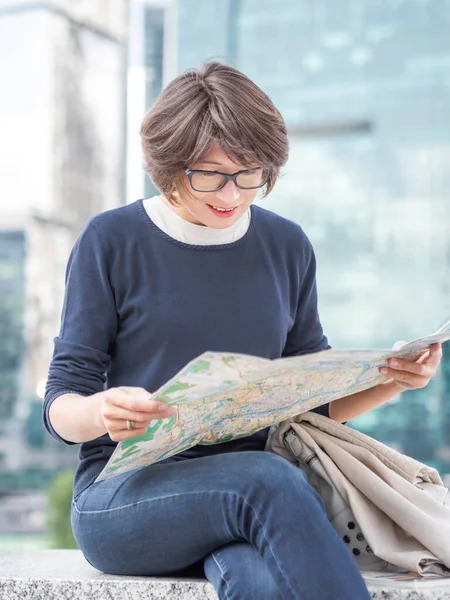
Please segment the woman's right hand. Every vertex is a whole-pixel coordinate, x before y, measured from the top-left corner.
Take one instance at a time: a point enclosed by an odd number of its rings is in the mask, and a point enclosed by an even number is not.
[[[150,422],[155,419],[163,419],[176,414],[176,409],[165,403],[161,403],[153,400],[151,394],[143,388],[135,387],[116,387],[96,394],[100,408],[100,419],[111,439],[117,443],[146,433]],[[127,430],[127,419],[135,422],[135,429]]]

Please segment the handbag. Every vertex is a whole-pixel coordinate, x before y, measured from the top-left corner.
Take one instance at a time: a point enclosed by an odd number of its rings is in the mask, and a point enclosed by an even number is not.
[[[315,489],[321,498],[329,521],[355,560],[361,571],[402,571],[404,570],[380,558],[374,554],[355,518],[350,507],[328,475],[315,451],[306,445],[298,436],[293,429],[289,428],[284,435],[284,445],[295,459],[310,485]]]

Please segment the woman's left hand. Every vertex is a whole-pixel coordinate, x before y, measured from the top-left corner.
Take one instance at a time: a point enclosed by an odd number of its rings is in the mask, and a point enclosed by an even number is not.
[[[415,362],[396,358],[392,358],[388,360],[388,368],[384,367],[380,368],[380,373],[396,383],[402,390],[407,389],[415,389],[424,388],[435,374],[442,357],[442,350],[440,342],[431,345],[427,351]]]

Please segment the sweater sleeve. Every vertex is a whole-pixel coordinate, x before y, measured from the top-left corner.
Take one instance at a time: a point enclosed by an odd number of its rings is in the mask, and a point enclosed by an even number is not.
[[[322,351],[330,348],[328,341],[323,332],[319,317],[316,278],[316,261],[314,251],[309,240],[305,237],[306,247],[300,277],[299,295],[295,321],[288,334],[286,344],[283,353],[284,357],[298,356]],[[329,418],[329,402],[312,410]]]
[[[59,336],[55,338],[53,357],[50,364],[43,409],[44,424],[49,433],[58,440],[71,444],[59,436],[50,423],[49,410],[52,403],[56,398],[64,394],[71,393],[87,396],[102,391],[106,380],[106,373],[110,360],[111,349],[117,330],[117,316],[114,298],[107,267],[108,257],[95,224],[91,221],[79,237],[70,255],[66,271],[65,294]]]

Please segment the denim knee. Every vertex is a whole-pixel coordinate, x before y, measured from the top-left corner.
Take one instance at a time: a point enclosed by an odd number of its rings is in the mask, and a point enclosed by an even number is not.
[[[254,548],[246,543],[233,543],[216,550],[205,558],[204,565],[205,574],[214,587],[220,600],[281,600],[280,591],[265,563]]]
[[[314,491],[308,482],[302,470],[284,458],[274,453],[265,451],[263,452],[249,452],[245,461],[243,461],[241,467],[243,475],[245,474],[247,480],[262,484],[266,491],[272,490],[275,492],[292,487],[294,481],[297,486],[304,487],[305,490]]]

